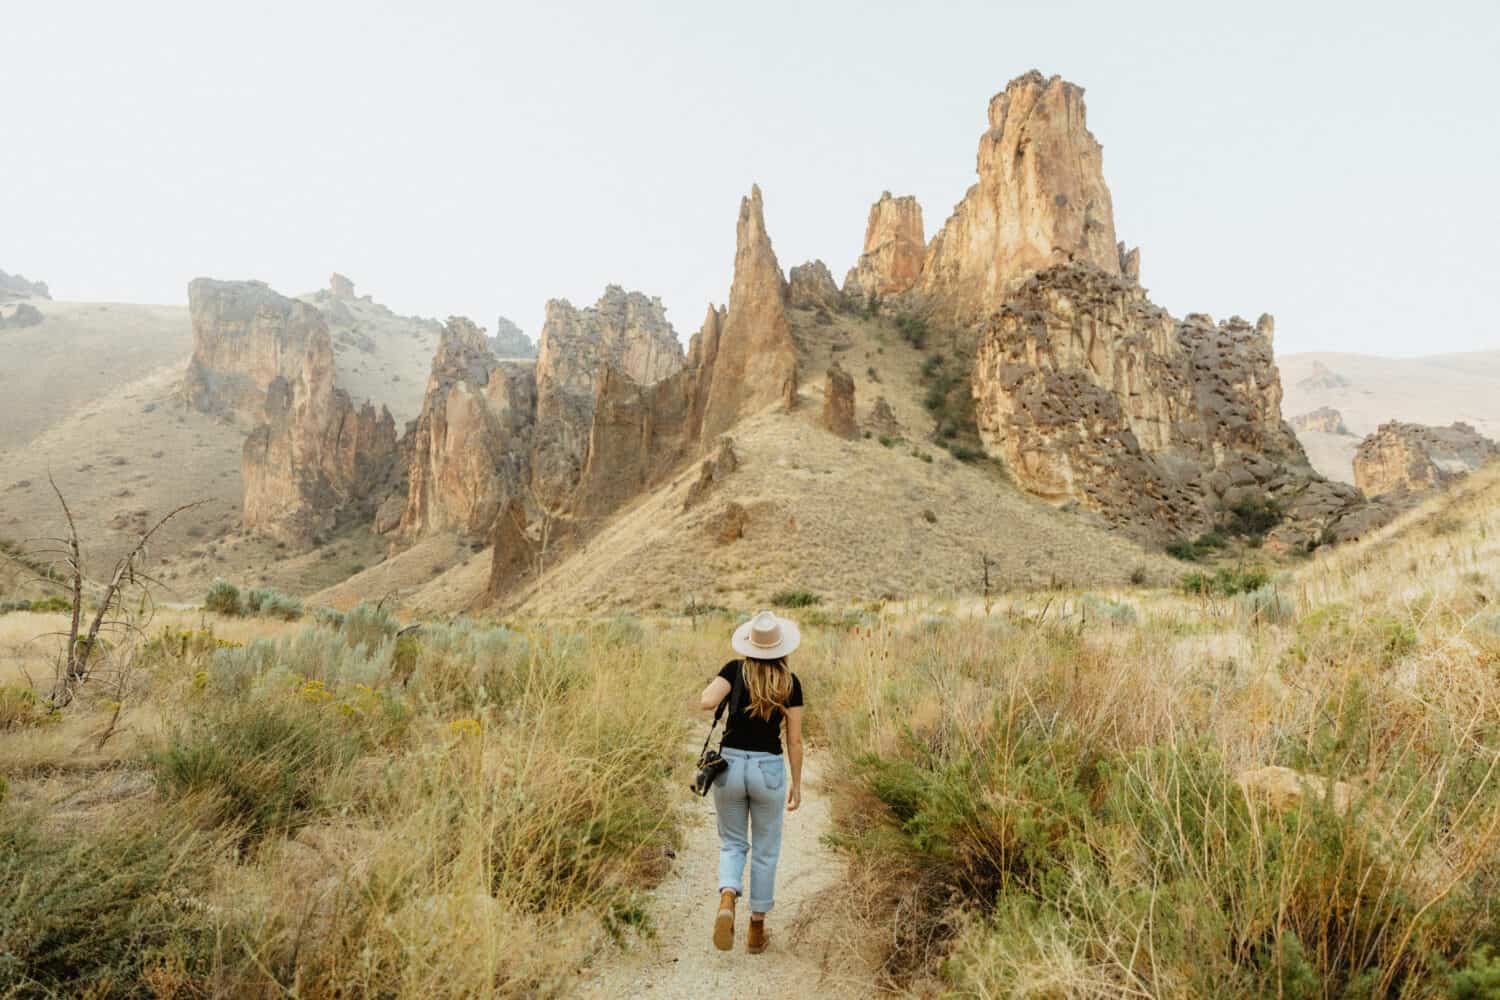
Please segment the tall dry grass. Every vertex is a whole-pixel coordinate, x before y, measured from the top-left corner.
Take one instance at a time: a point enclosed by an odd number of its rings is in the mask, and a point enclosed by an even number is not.
[[[1489,474],[1360,546],[1320,556],[1281,575],[1254,601],[1166,594],[1054,595],[1010,602],[991,616],[942,613],[853,631],[831,645],[828,732],[844,773],[836,815],[868,899],[860,916],[885,937],[887,985],[938,972],[956,994],[970,996],[1148,996],[1500,996],[1500,647],[1500,476]]]
[[[460,620],[400,636],[391,617],[366,607],[259,639],[236,623],[237,642],[208,629],[168,627],[135,651],[135,734],[68,766],[90,711],[93,725],[108,707],[84,701],[61,720],[24,720],[0,735],[0,772],[11,783],[0,826],[0,995],[545,996],[564,993],[583,965],[620,942],[652,931],[643,893],[663,874],[679,831],[689,701],[712,669],[722,630],[654,630],[632,620],[519,628]]]

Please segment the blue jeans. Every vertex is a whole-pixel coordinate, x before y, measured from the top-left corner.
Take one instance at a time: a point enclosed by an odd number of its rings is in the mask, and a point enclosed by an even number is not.
[[[750,886],[749,903],[752,913],[772,910],[776,869],[779,858],[786,792],[785,764],[782,755],[726,747],[721,751],[730,767],[713,783],[720,841],[719,889],[731,889],[741,896],[747,852],[750,860]]]

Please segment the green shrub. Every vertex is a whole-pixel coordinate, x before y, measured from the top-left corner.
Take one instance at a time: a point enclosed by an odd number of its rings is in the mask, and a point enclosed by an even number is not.
[[[1230,540],[1219,531],[1209,531],[1191,540],[1180,540],[1167,545],[1164,550],[1170,557],[1189,562],[1197,562],[1209,557],[1228,546]]]
[[[146,985],[153,970],[170,969],[174,981],[200,981],[204,986],[214,958],[214,932],[207,909],[198,901],[208,884],[209,867],[223,854],[222,843],[197,831],[191,816],[115,816],[107,823],[86,829],[56,828],[27,809],[0,809],[0,996],[132,997],[153,995]]]
[[[170,732],[165,747],[149,756],[159,790],[170,799],[206,793],[216,805],[211,819],[236,831],[249,846],[270,835],[289,832],[305,824],[323,805],[321,790],[325,777],[355,756],[361,747],[358,735],[345,726],[330,725],[317,704],[287,704],[253,703],[232,705],[221,714],[209,712],[194,717]]]
[[[243,598],[245,613],[290,621],[300,619],[304,611],[301,601],[273,587],[259,586],[246,591]]]
[[[0,731],[15,728],[24,728],[55,720],[59,717],[55,708],[43,703],[31,688],[0,686]]]
[[[928,327],[925,319],[907,314],[903,314],[896,319],[896,328],[901,339],[919,351],[925,347],[928,334]]]
[[[320,606],[314,610],[313,619],[316,624],[336,630],[341,629],[345,620],[345,614],[329,606]]]
[[[967,463],[976,463],[985,459],[985,453],[981,450],[962,445],[955,444],[948,449],[950,454],[959,461]]]
[[[898,436],[880,435],[878,439],[880,444],[885,447],[890,448],[902,442],[904,439]]]
[[[1284,624],[1292,622],[1295,618],[1295,604],[1289,596],[1283,594],[1272,585],[1268,584],[1240,594],[1236,598],[1236,608],[1241,619],[1251,624]]]
[[[789,590],[779,592],[770,598],[771,603],[776,607],[789,608],[800,608],[813,606],[821,603],[822,597],[806,590]]]
[[[1084,593],[1077,601],[1077,612],[1084,622],[1104,623],[1114,626],[1130,625],[1137,622],[1138,616],[1134,606],[1125,602],[1119,602],[1091,593]]]
[[[1184,575],[1179,584],[1183,592],[1190,595],[1211,595],[1229,597],[1260,589],[1269,583],[1270,577],[1264,570],[1233,567],[1222,567],[1211,574],[1195,571]]]
[[[233,617],[242,615],[246,612],[239,588],[224,579],[215,579],[211,585],[204,599],[203,606],[206,611]]]
[[[401,626],[393,615],[377,606],[361,602],[344,615],[341,630],[344,639],[352,646],[377,647],[395,635]]]

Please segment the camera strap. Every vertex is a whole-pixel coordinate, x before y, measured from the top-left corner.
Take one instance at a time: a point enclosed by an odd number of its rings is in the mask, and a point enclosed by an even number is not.
[[[733,712],[733,706],[737,704],[743,687],[744,664],[742,660],[730,693],[716,707],[710,729],[706,737],[700,756],[706,752],[715,730],[720,720],[725,715],[726,709]],[[727,736],[728,721],[725,726]]]

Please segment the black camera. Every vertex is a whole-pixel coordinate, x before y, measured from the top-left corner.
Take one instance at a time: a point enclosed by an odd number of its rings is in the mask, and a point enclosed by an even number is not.
[[[717,750],[706,750],[700,756],[696,772],[690,785],[690,789],[699,796],[706,796],[713,783],[728,767],[728,763]]]

